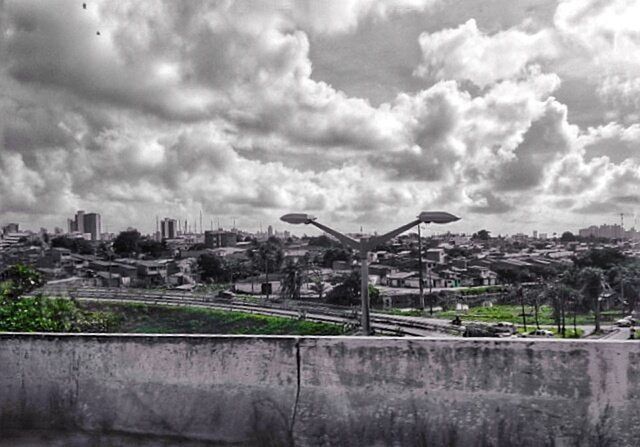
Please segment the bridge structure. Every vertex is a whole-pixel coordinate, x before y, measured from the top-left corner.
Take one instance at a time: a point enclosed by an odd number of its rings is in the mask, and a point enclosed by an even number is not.
[[[635,341],[491,339],[406,337],[322,337],[96,334],[49,334],[1,333],[0,342],[0,445],[59,446],[107,445],[130,446],[184,445],[191,446],[374,446],[417,445],[438,447],[565,446],[636,446],[640,433],[640,344]]]

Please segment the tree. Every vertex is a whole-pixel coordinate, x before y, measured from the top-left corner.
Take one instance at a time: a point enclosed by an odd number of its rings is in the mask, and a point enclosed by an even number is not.
[[[55,238],[51,240],[51,246],[54,247],[64,248],[68,249],[73,252],[81,254],[94,254],[94,250],[93,246],[90,241],[84,239],[72,238],[61,236]]]
[[[380,290],[371,284],[369,284],[368,287],[368,294],[371,307],[372,306],[378,306],[382,305],[382,298],[380,292]]]
[[[284,256],[282,248],[279,240],[271,237],[268,241],[258,244],[247,253],[254,269],[258,272],[264,273],[269,272],[274,272],[279,270],[283,261]]]
[[[600,299],[603,289],[603,273],[601,269],[593,267],[585,267],[580,272],[578,276],[579,283],[581,284],[580,291],[584,298],[586,304],[594,311],[595,317],[595,332],[600,332]]]
[[[9,267],[7,271],[7,275],[8,281],[3,285],[4,293],[3,292],[4,297],[14,301],[22,295],[30,292],[39,287],[43,286],[45,282],[40,273],[32,267],[21,264],[16,264]]]
[[[580,268],[589,267],[593,267],[605,270],[624,263],[626,260],[626,256],[617,248],[606,247],[599,249],[592,249],[583,255],[578,257],[574,258],[574,264]]]
[[[308,243],[309,246],[327,247],[326,248],[339,246],[340,244],[336,241],[330,238],[325,235],[322,235],[317,237],[310,237]]]
[[[136,230],[131,230],[122,232],[117,236],[113,244],[113,248],[115,252],[119,255],[125,256],[129,256],[139,251],[138,243],[139,243],[141,237],[140,233]]]
[[[486,230],[487,229],[482,229],[472,235],[472,239],[474,239],[486,241],[490,239],[490,231]]]
[[[342,247],[338,247],[334,248],[331,248],[326,251],[323,256],[322,263],[323,266],[331,268],[335,261],[344,261],[348,262],[352,260],[352,255],[350,250]]]
[[[607,281],[616,292],[619,298],[623,313],[626,309],[630,312],[636,309],[640,296],[640,271],[634,266],[627,267],[619,266],[615,266],[607,271],[605,276]]]
[[[576,237],[573,233],[569,231],[564,231],[566,232],[562,233],[560,240],[563,242],[567,242],[576,241]]]
[[[215,255],[211,254],[202,254],[198,259],[198,266],[200,273],[202,281],[217,281],[224,280],[225,272],[221,258]]]
[[[279,270],[283,261],[284,256],[280,240],[274,237],[270,237],[265,243],[256,244],[257,246],[249,250],[248,255],[254,272],[265,273],[265,277],[267,284],[269,281],[269,273],[274,272]],[[267,300],[269,296],[269,292],[267,292]]]
[[[323,279],[322,271],[318,268],[313,268],[309,271],[308,278],[311,282],[309,285],[309,289],[316,293],[318,295],[318,299],[321,300],[323,299],[323,296],[326,286]]]
[[[341,279],[343,280],[325,295],[328,302],[335,304],[350,306],[359,304],[361,302],[360,297],[360,289],[361,285],[360,278],[360,272],[355,270]]]
[[[162,256],[163,253],[166,249],[166,242],[160,242],[150,239],[145,238],[138,241],[138,251],[154,258],[158,258]]]
[[[284,299],[300,299],[300,293],[303,281],[303,270],[302,266],[294,262],[290,259],[282,269],[281,286],[281,294]]]

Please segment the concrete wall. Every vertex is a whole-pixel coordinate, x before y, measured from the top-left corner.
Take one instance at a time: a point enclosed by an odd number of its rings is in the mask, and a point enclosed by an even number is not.
[[[241,445],[405,446],[636,446],[640,437],[640,342],[495,340],[491,339],[442,339],[311,337],[271,337],[0,334],[0,445]]]

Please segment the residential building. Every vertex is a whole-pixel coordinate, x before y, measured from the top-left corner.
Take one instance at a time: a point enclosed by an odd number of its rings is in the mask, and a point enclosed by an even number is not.
[[[83,233],[87,233],[91,234],[91,240],[95,241],[100,240],[101,234],[101,218],[100,214],[96,213],[89,213],[84,215],[83,219],[84,229]]]
[[[86,213],[82,210],[78,210],[74,218],[75,219],[67,219],[68,232],[69,234],[78,233],[82,235],[85,239],[96,240],[100,240],[101,230],[101,216],[97,213]]]
[[[161,240],[168,239],[175,239],[177,235],[177,221],[174,219],[166,218],[161,221]]]
[[[232,247],[236,246],[237,240],[237,235],[235,232],[220,230],[215,231],[205,231],[205,236],[204,243],[207,248]]]
[[[445,262],[445,250],[441,248],[434,248],[426,250],[426,258],[428,261],[432,261],[438,264],[444,264]]]

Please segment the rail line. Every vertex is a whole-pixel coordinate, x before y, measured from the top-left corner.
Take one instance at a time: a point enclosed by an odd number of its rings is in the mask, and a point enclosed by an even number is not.
[[[187,292],[161,291],[138,289],[83,287],[74,288],[45,286],[30,295],[39,294],[72,298],[88,301],[140,303],[159,305],[196,307],[274,316],[342,325],[352,329],[359,327],[358,314],[353,311],[334,306],[296,303],[291,308],[273,303],[259,305],[236,299],[227,299],[218,297],[212,294]],[[434,336],[438,337],[458,335],[456,329],[442,322],[425,321],[415,318],[378,314],[371,314],[371,325],[376,333],[401,336]]]

